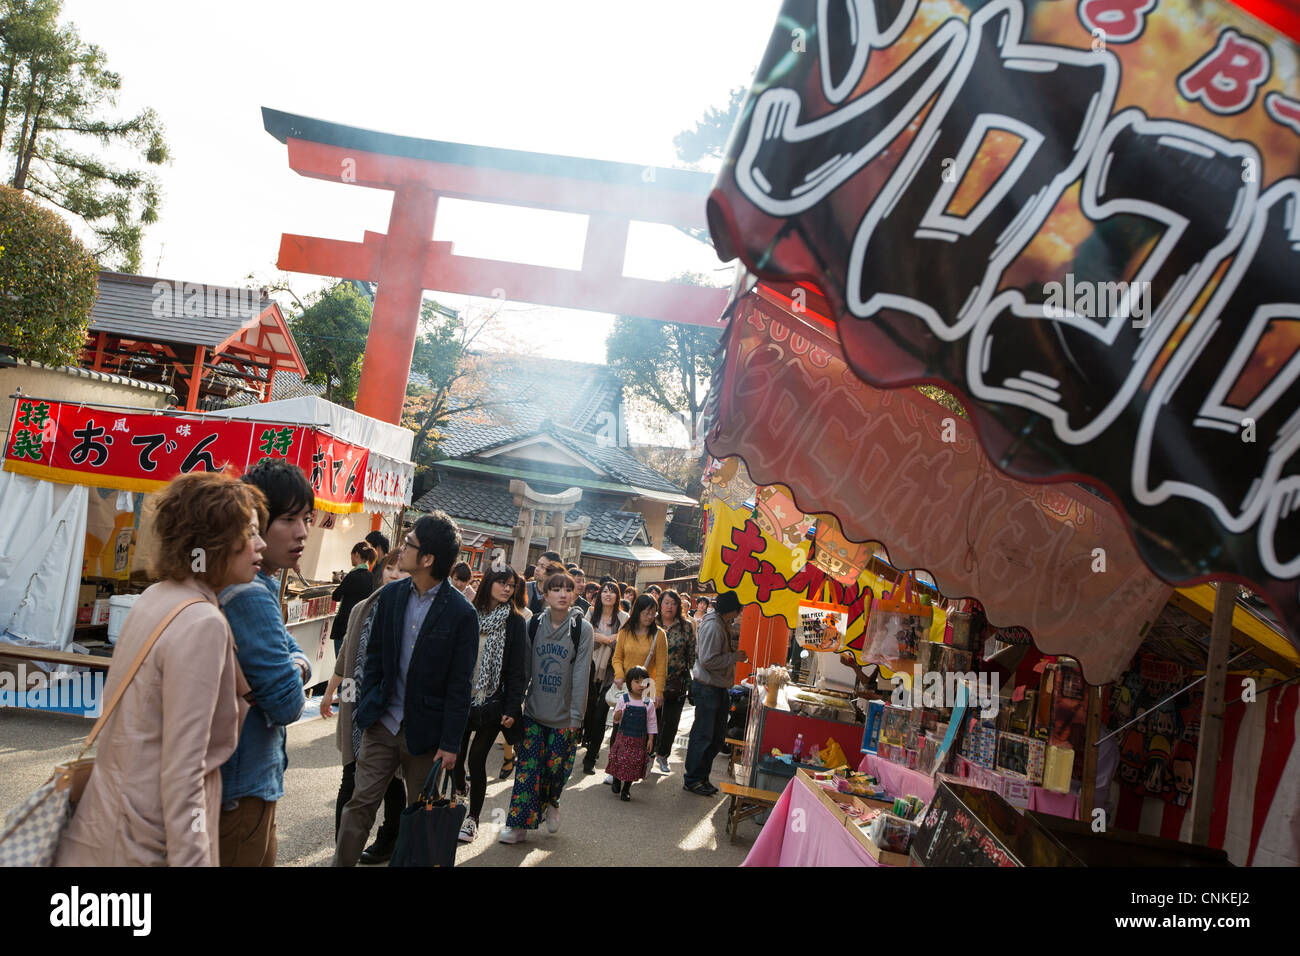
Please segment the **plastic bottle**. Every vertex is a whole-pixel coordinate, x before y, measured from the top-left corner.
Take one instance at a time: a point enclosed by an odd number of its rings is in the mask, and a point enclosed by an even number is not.
[[[794,762],[798,763],[801,759],[803,748],[803,738],[802,733],[797,734],[797,735],[793,745],[792,755]]]

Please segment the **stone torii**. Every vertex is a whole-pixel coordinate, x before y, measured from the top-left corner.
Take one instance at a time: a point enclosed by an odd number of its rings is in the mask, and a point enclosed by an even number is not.
[[[512,567],[520,570],[526,567],[531,540],[536,519],[544,515],[545,519],[539,523],[548,527],[547,549],[557,551],[563,560],[568,559],[576,562],[581,554],[581,542],[590,523],[590,517],[584,516],[573,522],[564,522],[564,515],[581,500],[582,490],[574,486],[560,493],[549,495],[534,491],[524,480],[514,479],[509,486],[515,506],[520,508],[518,521],[512,530],[513,540],[510,562]]]

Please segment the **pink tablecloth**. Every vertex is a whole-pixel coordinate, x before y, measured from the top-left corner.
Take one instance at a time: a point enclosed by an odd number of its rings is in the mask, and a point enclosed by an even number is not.
[[[879,758],[875,754],[865,753],[858,770],[875,776],[886,789],[890,797],[916,795],[928,803],[937,788],[933,779],[919,772]],[[1037,786],[1031,787],[1027,808],[1033,810],[1069,819],[1078,819],[1080,796],[1076,793],[1060,793]],[[975,787],[975,781],[964,781]],[[965,759],[959,756],[957,760]]]
[[[1077,793],[1060,793],[1036,786],[1032,788],[1027,809],[1033,810],[1068,819],[1078,820],[1080,799]]]
[[[776,804],[742,866],[749,867],[791,867],[880,866],[811,791],[799,779],[792,779]]]
[[[914,795],[927,803],[931,801],[937,788],[933,778],[916,770],[912,770],[889,761],[879,759],[875,754],[865,753],[859,767],[859,772],[871,773],[883,785],[891,798]]]

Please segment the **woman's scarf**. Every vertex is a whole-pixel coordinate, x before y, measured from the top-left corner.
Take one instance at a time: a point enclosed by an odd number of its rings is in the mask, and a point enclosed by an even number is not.
[[[511,609],[510,603],[503,603],[488,614],[479,613],[480,643],[473,684],[472,705],[482,706],[496,692],[500,681],[506,632],[506,625]]]

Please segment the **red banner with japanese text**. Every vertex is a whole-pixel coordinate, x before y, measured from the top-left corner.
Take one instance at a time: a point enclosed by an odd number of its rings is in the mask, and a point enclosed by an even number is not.
[[[265,458],[279,458],[303,468],[316,492],[316,508],[337,513],[361,512],[368,450],[315,428],[195,415],[134,414],[82,405],[24,398],[17,400],[5,448],[4,470],[51,481],[142,492],[155,491],[177,476],[195,471],[222,472],[236,478]]]

